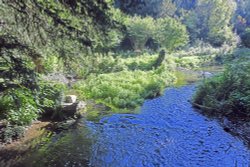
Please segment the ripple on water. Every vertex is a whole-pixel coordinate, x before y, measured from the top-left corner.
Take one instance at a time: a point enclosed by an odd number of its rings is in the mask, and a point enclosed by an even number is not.
[[[211,166],[218,167],[248,167],[250,155],[247,149],[240,140],[225,132],[216,121],[208,119],[194,110],[188,101],[191,97],[194,91],[194,86],[187,86],[179,88],[171,88],[166,90],[163,96],[155,99],[146,101],[143,106],[141,113],[136,115],[132,114],[116,114],[112,116],[103,118],[97,126],[91,125],[97,136],[96,142],[92,145],[92,156],[90,161],[91,165],[98,167],[138,167],[142,166],[151,167],[157,166],[180,167],[201,167]]]

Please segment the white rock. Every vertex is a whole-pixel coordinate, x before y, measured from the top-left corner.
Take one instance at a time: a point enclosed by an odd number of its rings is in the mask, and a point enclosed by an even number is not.
[[[206,78],[212,77],[214,75],[212,73],[208,72],[204,71],[206,72],[202,72],[200,73],[201,77]]]
[[[77,106],[77,111],[82,109],[86,107],[87,104],[83,101],[80,101]]]

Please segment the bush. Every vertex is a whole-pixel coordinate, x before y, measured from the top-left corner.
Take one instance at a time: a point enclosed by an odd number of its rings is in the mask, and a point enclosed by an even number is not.
[[[178,58],[175,58],[175,61],[178,67],[181,67],[189,69],[196,69],[202,66],[209,65],[213,65],[215,63],[216,55],[207,55],[203,56],[190,56]]]
[[[228,66],[224,72],[224,73],[212,78],[207,80],[201,85],[199,87],[193,100],[194,104],[201,106],[202,110],[213,112],[211,113],[218,114],[227,115],[232,113],[237,115],[242,114],[250,116],[250,61],[244,62],[237,62],[234,64]]]
[[[9,125],[5,127],[6,128],[1,129],[0,134],[0,138],[2,141],[3,142],[8,143],[12,142],[13,138],[14,140],[19,138],[23,136],[24,135],[24,131],[25,131],[24,127],[20,126],[15,126]]]
[[[75,61],[71,61],[70,64],[71,73],[72,73],[77,76],[75,77],[82,78],[86,78],[88,75],[93,74],[101,74],[114,72],[118,72],[124,70],[126,67],[121,63],[120,58],[120,57],[110,53],[106,54],[94,53],[90,53],[86,56],[82,55],[80,58]]]
[[[247,28],[244,33],[243,33],[241,37],[242,43],[244,46],[250,48],[250,28]]]
[[[139,56],[135,57],[133,57],[126,58],[119,60],[128,68],[126,69],[133,70],[140,70],[145,71],[152,70],[154,64],[158,56],[158,55],[154,54],[156,55],[151,55],[149,54],[145,53]]]
[[[63,92],[66,88],[65,89],[65,85],[56,82],[40,81],[39,84],[39,89],[36,93],[37,101],[38,106],[40,110],[49,112],[50,111],[56,111],[61,105],[61,103],[63,99]]]
[[[175,61],[178,67],[181,67],[189,69],[193,69],[198,68],[200,64],[200,60],[199,57],[195,56],[189,56],[191,57],[176,58]]]
[[[6,92],[0,97],[1,101],[0,102],[0,106],[5,106],[3,107],[5,108],[1,109],[3,113],[2,117],[3,117],[8,120],[11,124],[24,125],[31,123],[31,121],[37,118],[39,113],[42,111],[38,109],[34,96],[30,90],[23,88],[19,88],[17,89],[11,89]]]
[[[30,124],[33,120],[37,119],[40,115],[40,114],[46,110],[52,110],[54,111],[60,103],[60,96],[63,89],[63,86],[59,84],[46,82],[45,81],[41,81],[39,85],[40,86],[38,90],[34,90],[32,91],[23,87],[20,88],[10,89],[2,93],[0,97],[0,103],[1,119],[7,119],[7,120],[10,124],[17,125],[26,125]]]

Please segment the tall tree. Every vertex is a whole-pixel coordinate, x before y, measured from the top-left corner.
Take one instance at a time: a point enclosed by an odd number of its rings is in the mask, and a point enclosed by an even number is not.
[[[164,17],[166,18],[161,18],[156,20],[156,32],[154,37],[153,38],[163,47],[169,50],[170,51],[172,51],[177,48],[186,45],[188,42],[188,34],[185,26],[179,21],[175,19],[168,17]]]
[[[155,21],[154,20],[152,17],[147,17],[143,18],[139,16],[135,16],[133,17],[128,17],[126,21],[126,25],[129,38],[133,45],[135,51],[139,51],[143,50],[147,41],[150,37],[152,38],[154,34]]]
[[[207,41],[216,46],[220,46],[225,42],[231,43],[234,37],[233,30],[232,32],[231,20],[236,9],[236,2],[233,0],[198,0],[196,6],[193,10],[189,12],[188,16],[184,19],[184,23],[187,25],[188,29],[191,34],[192,39],[201,39]]]
[[[240,34],[244,33],[244,32],[248,25],[249,27],[250,25],[250,1],[246,0],[237,0],[237,9],[233,18],[234,27],[238,34]]]
[[[173,0],[153,0],[155,1],[149,0],[115,0],[115,6],[119,8],[124,12],[131,15],[135,15],[146,16],[150,16],[154,18],[157,18],[167,16],[174,16],[176,9],[175,4],[171,1]]]
[[[211,43],[216,46],[220,46],[225,42],[231,43],[234,39],[234,35],[232,30],[231,21],[232,18],[236,9],[236,2],[233,0],[213,0],[209,3],[212,3],[211,11],[210,16],[208,22],[208,26],[209,30],[208,35],[208,39],[210,42]]]

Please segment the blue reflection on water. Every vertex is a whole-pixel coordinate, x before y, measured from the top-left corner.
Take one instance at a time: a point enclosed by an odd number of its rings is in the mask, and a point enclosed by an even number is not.
[[[96,140],[92,147],[92,153],[90,161],[91,165],[97,167],[153,167],[157,166],[162,167],[239,167],[248,167],[250,155],[248,150],[238,138],[232,136],[224,131],[220,125],[214,120],[209,119],[195,111],[188,101],[194,92],[194,86],[185,86],[180,88],[170,88],[166,90],[163,96],[155,99],[146,101],[143,106],[140,114],[116,114],[112,116],[104,118],[97,124],[88,121],[88,126],[94,131],[97,136]]]

